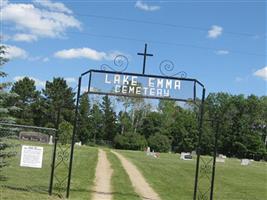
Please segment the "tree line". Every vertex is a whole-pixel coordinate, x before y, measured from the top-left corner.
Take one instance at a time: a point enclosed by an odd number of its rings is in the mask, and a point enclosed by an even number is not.
[[[138,98],[101,96],[100,99],[92,99],[85,93],[81,95],[79,107],[78,126],[76,141],[80,141],[86,145],[111,145],[116,148],[138,150],[142,150],[148,146],[155,151],[164,152],[172,151],[175,152],[190,152],[195,150],[198,142],[199,124],[199,103],[196,104],[188,103],[181,105],[176,102],[167,100],[162,100],[158,101],[157,105],[148,103],[146,100]],[[218,135],[218,153],[226,155],[230,157],[261,159],[266,159],[267,155],[266,148],[267,122],[267,96],[258,97],[254,95],[247,96],[241,95],[233,95],[226,93],[210,93],[207,97],[205,102],[203,132],[201,143],[201,149],[203,154],[211,154],[214,147],[214,139],[217,123],[219,124]],[[76,93],[67,83],[62,77],[55,78],[51,81],[46,81],[45,87],[41,90],[37,90],[33,79],[26,77],[11,84],[6,84],[2,83],[0,97],[0,114],[2,122],[12,121],[18,124],[30,125],[44,127],[58,128],[60,137],[64,143],[69,143],[71,137],[74,120],[74,116]],[[1,76],[6,76],[5,72],[1,72]],[[2,59],[1,64],[7,62]]]

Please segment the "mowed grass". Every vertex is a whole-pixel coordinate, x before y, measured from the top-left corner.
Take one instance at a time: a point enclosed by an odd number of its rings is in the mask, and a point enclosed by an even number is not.
[[[112,186],[113,194],[113,200],[141,200],[141,199],[135,192],[133,188],[130,180],[126,172],[122,166],[120,160],[117,158],[118,157],[109,151],[105,151],[107,152],[108,160],[110,161],[113,171],[111,182]]]
[[[9,160],[9,166],[2,169],[1,176],[7,177],[6,181],[2,179],[0,181],[0,200],[8,199],[7,200],[19,199],[24,200],[28,199],[35,200],[50,200],[59,199],[58,195],[48,196],[48,186],[49,186],[52,155],[53,146],[45,144],[34,142],[24,142],[12,141],[19,145],[14,149],[17,153],[17,155]],[[97,149],[93,148],[85,147],[76,147],[74,157],[72,178],[71,185],[70,199],[90,199],[90,194],[94,176],[95,172],[95,168],[97,160]],[[43,164],[41,169],[30,168],[26,167],[20,167],[20,155],[22,142],[25,145],[40,146],[44,146]],[[60,174],[64,175],[68,172],[62,168],[57,168],[55,173],[58,175]],[[56,183],[56,180],[53,181]],[[55,193],[58,191],[54,191]]]
[[[125,151],[119,151],[120,153],[128,158],[137,166],[153,188],[157,191],[163,200],[191,200],[193,196],[194,179],[195,171],[195,160],[187,161],[180,160],[178,154],[161,154],[159,159],[148,156],[143,152]],[[240,166],[240,160],[236,159],[227,159],[225,163],[217,163],[216,171],[214,200],[267,200],[267,166],[266,162],[254,162],[248,166]]]

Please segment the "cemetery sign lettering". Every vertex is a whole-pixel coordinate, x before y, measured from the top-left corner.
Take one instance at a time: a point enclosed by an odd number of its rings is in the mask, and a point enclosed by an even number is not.
[[[22,148],[21,155],[20,166],[24,167],[41,168],[42,168],[43,152],[43,147],[35,146],[29,146],[23,145]]]

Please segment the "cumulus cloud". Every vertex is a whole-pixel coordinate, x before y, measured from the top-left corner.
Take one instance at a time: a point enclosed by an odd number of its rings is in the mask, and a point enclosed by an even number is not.
[[[228,50],[217,50],[215,53],[218,55],[226,55],[230,53]]]
[[[83,58],[85,58],[98,61],[103,60],[110,60],[114,59],[116,55],[122,54],[118,51],[113,51],[108,53],[99,51],[90,48],[86,48],[86,47],[84,48],[79,48],[65,49],[57,52],[53,55],[56,57],[64,59]]]
[[[147,4],[142,1],[138,0],[139,1],[136,1],[135,7],[142,10],[147,11],[156,11],[160,9],[160,6],[150,5]]]
[[[66,77],[64,78],[68,84],[75,83],[77,82],[75,78],[73,77]]]
[[[5,44],[6,48],[6,54],[3,56],[9,59],[18,59],[16,58],[24,59],[28,57],[28,53],[23,49],[16,46],[6,45]]]
[[[214,24],[208,32],[208,38],[216,39],[217,38],[221,35],[222,35],[223,29],[222,27],[215,25]]]
[[[19,41],[30,42],[35,41],[37,40],[37,36],[36,35],[28,34],[16,34],[11,38],[15,41]]]
[[[35,1],[35,4],[27,3],[10,3],[7,1],[2,5],[1,9],[2,17],[2,21],[15,25],[15,30],[19,32],[16,38],[14,35],[14,37],[21,41],[31,41],[35,40],[40,37],[48,37],[52,38],[64,36],[66,29],[71,28],[81,28],[81,24],[76,18],[71,15],[72,12],[65,6],[61,3],[53,3],[48,0],[39,1]]]
[[[49,0],[34,0],[33,2],[38,5],[38,4],[49,9],[49,10],[54,11],[63,12],[71,14],[72,12],[71,10],[66,7],[63,3],[53,2],[52,2]]]
[[[267,81],[267,66],[264,67],[254,72],[253,75],[261,78]]]
[[[45,88],[43,87],[45,87],[46,81],[39,80],[38,78],[32,77],[27,77],[30,79],[34,80],[36,88],[37,87]],[[12,79],[15,81],[18,81],[23,79],[24,78],[28,76],[16,76]]]

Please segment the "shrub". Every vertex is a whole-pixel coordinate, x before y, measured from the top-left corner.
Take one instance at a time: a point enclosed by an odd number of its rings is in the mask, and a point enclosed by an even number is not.
[[[67,144],[70,144],[71,143],[73,128],[72,124],[71,124],[68,122],[65,121],[59,124],[58,134],[59,136],[59,140],[63,145]]]
[[[148,145],[150,146],[151,150],[153,150],[157,152],[166,152],[170,151],[171,147],[171,142],[167,136],[165,135],[159,134],[161,133],[157,133],[154,135],[149,137],[148,140]]]
[[[114,147],[119,149],[136,150],[143,150],[147,145],[147,143],[145,137],[137,133],[126,133],[122,135],[116,135],[114,139]]]

